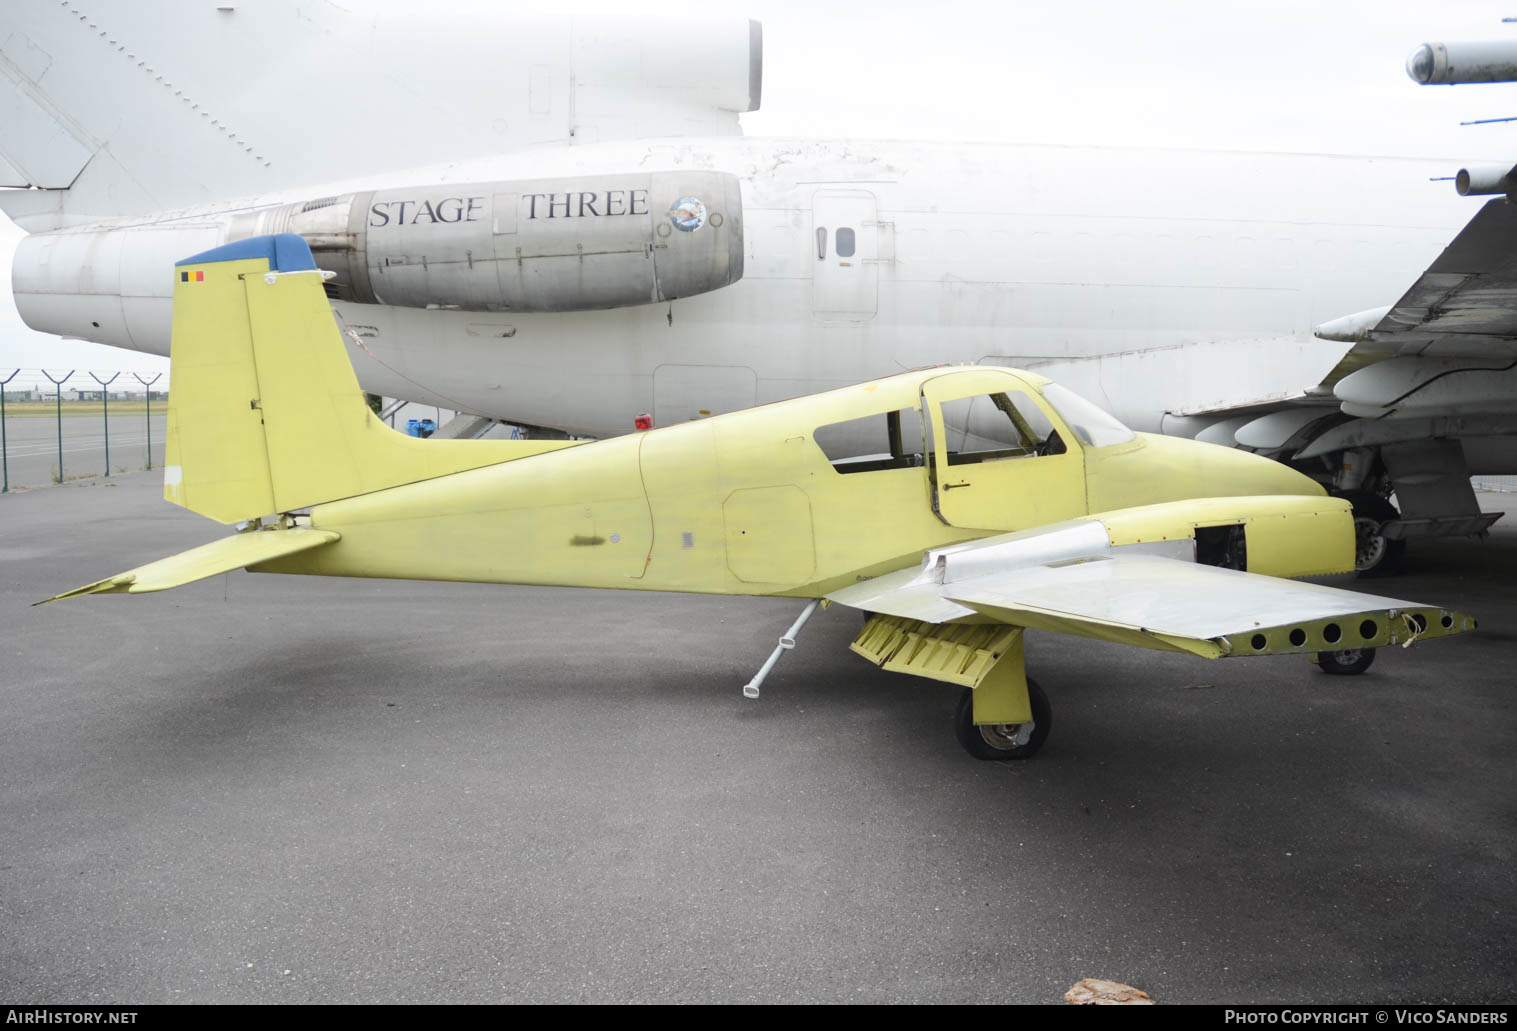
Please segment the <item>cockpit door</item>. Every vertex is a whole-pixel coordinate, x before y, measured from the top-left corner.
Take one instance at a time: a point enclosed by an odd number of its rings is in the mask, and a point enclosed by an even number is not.
[[[923,383],[922,398],[931,456],[926,468],[934,511],[944,523],[957,527],[1013,531],[1087,514],[1083,451],[1071,432],[1036,391],[1009,371],[965,371],[930,378]]]

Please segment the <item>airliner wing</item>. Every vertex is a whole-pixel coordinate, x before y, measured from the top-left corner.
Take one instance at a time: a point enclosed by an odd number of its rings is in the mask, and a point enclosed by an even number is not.
[[[1279,457],[1310,459],[1348,448],[1397,444],[1440,438],[1509,435],[1517,431],[1517,206],[1499,197],[1487,203],[1395,304],[1331,320],[1315,329],[1320,338],[1352,345],[1319,384],[1305,385],[1297,395],[1248,405],[1176,414],[1214,418],[1196,437],[1215,443],[1242,446]]]
[[[1425,272],[1350,351],[1339,374],[1329,377],[1329,384],[1374,361],[1399,356],[1419,356],[1445,358],[1510,359],[1517,356],[1517,207],[1502,197],[1488,201]]]
[[[150,4],[8,4],[0,18],[0,185],[39,188],[0,196],[4,210],[29,229],[255,195],[500,154],[511,149],[658,137],[738,135],[738,113],[758,109],[763,51],[759,23],[737,18],[659,21],[640,15],[588,17],[500,8],[442,17],[428,7],[365,15],[334,4],[278,0],[234,5],[165,0]],[[66,212],[58,208],[62,191],[72,194]]]

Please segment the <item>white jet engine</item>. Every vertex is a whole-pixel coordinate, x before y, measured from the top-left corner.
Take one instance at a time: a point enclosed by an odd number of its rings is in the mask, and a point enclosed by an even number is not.
[[[706,293],[741,279],[744,259],[742,201],[737,176],[717,171],[645,172],[422,186],[357,192],[302,202],[140,222],[132,220],[32,234],[20,243],[12,271],[17,310],[32,329],[159,353],[167,353],[174,262],[224,243],[266,233],[293,232],[305,237],[320,267],[335,273],[326,288],[335,300],[409,308],[495,312],[567,313],[664,302]]]
[[[711,291],[739,280],[743,271],[742,205],[737,177],[720,171],[640,173],[444,185],[363,192],[244,213],[233,219],[230,239],[290,231],[306,238],[320,267],[336,273],[328,292],[337,299],[383,305],[480,311],[573,312],[669,301]]]

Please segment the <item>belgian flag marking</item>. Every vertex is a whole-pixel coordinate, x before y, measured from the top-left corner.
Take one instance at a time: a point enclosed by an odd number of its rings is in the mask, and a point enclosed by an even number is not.
[[[203,270],[197,270],[193,271],[181,271],[181,282],[186,283],[196,283],[204,281],[204,274]]]

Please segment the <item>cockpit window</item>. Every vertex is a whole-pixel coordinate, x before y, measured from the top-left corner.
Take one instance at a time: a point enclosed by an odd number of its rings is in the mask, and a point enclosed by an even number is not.
[[[1098,448],[1135,440],[1135,434],[1117,419],[1092,403],[1058,384],[1049,383],[1042,387],[1043,396],[1066,422],[1083,443],[1089,446]]]
[[[923,463],[922,451],[924,438],[920,410],[909,408],[818,427],[812,437],[839,473],[855,473],[899,468],[920,467]]]
[[[1063,453],[1064,447],[1046,415],[1030,397],[1018,391],[944,401],[940,406],[944,422],[945,442],[949,465],[971,464],[988,461]]]

